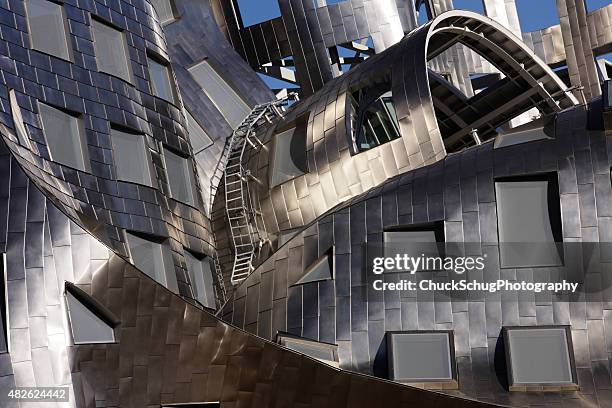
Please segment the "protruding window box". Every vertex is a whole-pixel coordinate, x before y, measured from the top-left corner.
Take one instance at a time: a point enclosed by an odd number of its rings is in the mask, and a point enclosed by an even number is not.
[[[303,354],[335,367],[339,367],[338,346],[334,344],[320,342],[304,338],[291,335],[287,333],[279,332],[277,335],[277,342],[284,347]]]
[[[569,326],[520,326],[518,327],[504,327],[503,331],[508,377],[509,391],[520,392],[535,392],[548,391],[552,392],[567,391],[574,391],[579,390],[571,337],[571,331]]]
[[[458,389],[457,371],[455,360],[453,331],[401,331],[401,332],[387,332],[387,350],[389,379],[424,389]]]

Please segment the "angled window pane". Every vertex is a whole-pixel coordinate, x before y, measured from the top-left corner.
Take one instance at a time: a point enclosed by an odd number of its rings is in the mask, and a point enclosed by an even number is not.
[[[321,361],[338,367],[338,361],[337,345],[319,342],[303,338],[299,338],[288,335],[279,335],[278,340],[279,344],[290,349]]]
[[[159,19],[162,24],[166,23],[175,19],[175,16],[173,10],[172,0],[153,0],[152,3],[158,15]]]
[[[166,149],[165,148],[164,154],[169,185],[170,185],[171,196],[177,200],[194,206],[195,200],[195,185],[193,172],[189,160],[177,155]]]
[[[307,283],[320,281],[329,280],[333,279],[333,254],[327,253],[322,256],[307,268],[304,274],[294,285],[299,285]]]
[[[79,119],[62,111],[45,104],[39,103],[39,112],[43,128],[43,131],[52,160],[61,164],[77,169],[82,170],[86,170],[86,164],[85,141],[81,133]]]
[[[544,328],[533,327],[529,328],[507,328],[505,333],[510,360],[511,385],[524,384],[573,384],[575,380],[572,367],[572,356],[570,352],[568,340],[568,332],[566,328],[560,327]]]
[[[446,332],[399,332],[397,333],[388,333],[389,361],[390,379],[398,381],[409,382],[438,381],[449,381],[454,379],[450,334]]]
[[[214,291],[214,287],[212,271],[209,257],[200,260],[187,251],[185,251],[185,258],[187,267],[195,297],[203,306],[214,309],[216,308]]]
[[[270,186],[274,187],[308,172],[306,152],[306,123],[304,123],[278,134],[274,136],[274,153],[272,165],[272,174]]]
[[[506,268],[521,267],[557,266],[562,264],[559,250],[555,244],[555,239],[549,211],[549,200],[559,200],[559,196],[555,197],[549,197],[549,181],[508,181],[508,182],[495,182],[500,248],[501,266]],[[560,218],[557,223],[561,223]]]
[[[70,60],[70,55],[63,9],[61,5],[45,0],[27,0],[26,3],[28,24],[31,44],[33,49],[64,59]]]
[[[210,137],[203,128],[199,125],[197,121],[191,114],[188,110],[185,110],[187,121],[187,126],[189,134],[189,139],[191,143],[194,153],[195,154],[212,145],[213,143]]]
[[[436,222],[431,224],[406,226],[404,230],[400,228],[394,230],[384,231],[383,235],[384,245],[383,249],[385,257],[394,257],[398,255],[403,256],[403,254],[414,257],[419,257],[423,255],[427,257],[438,257],[442,255],[438,243],[444,241],[444,227],[443,222]],[[403,272],[403,270],[398,270],[388,269],[387,272]]]
[[[66,294],[67,305],[73,338],[75,344],[106,343],[111,343],[115,342],[114,329],[109,324],[99,317],[76,297],[71,293],[67,291]]]
[[[139,134],[129,133],[115,129],[111,129],[111,138],[113,149],[113,157],[118,180],[126,181],[145,185],[152,186],[152,181],[149,156],[145,142],[145,135]]]
[[[206,60],[205,60],[188,69],[191,74],[200,87],[221,113],[232,128],[236,129],[240,124],[249,114],[251,109],[233,89],[215,70]]]
[[[160,63],[151,58],[148,58],[148,66],[153,94],[161,98],[174,103],[174,91],[173,89],[170,71],[168,66]]]
[[[123,32],[92,18],[91,24],[94,40],[94,50],[99,71],[118,77],[129,82],[131,81],[127,48]]]
[[[176,292],[178,289],[172,257],[168,246],[146,239],[127,232],[128,243],[132,259],[135,266],[150,277],[169,289]]]
[[[12,88],[9,92],[9,97],[11,108],[12,118],[14,123],[15,131],[17,137],[20,145],[26,148],[31,149],[31,145],[29,137],[25,127],[20,107],[18,103],[16,93]]]

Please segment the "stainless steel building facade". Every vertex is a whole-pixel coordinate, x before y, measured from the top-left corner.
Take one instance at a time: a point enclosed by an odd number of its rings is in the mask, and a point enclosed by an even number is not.
[[[0,406],[39,406],[7,394],[15,388],[64,387],[69,399],[41,404],[62,407],[124,407],[219,406],[223,407],[542,406],[607,406],[612,400],[610,301],[604,295],[610,281],[610,261],[603,257],[588,278],[588,296],[568,302],[496,294],[485,298],[439,298],[372,293],[365,271],[364,245],[381,244],[395,232],[435,233],[437,242],[492,244],[504,241],[503,183],[532,183],[531,188],[549,186],[547,212],[559,217],[548,232],[563,243],[612,242],[610,64],[596,58],[612,51],[612,5],[588,11],[583,0],[557,0],[559,25],[538,32],[522,33],[514,1],[484,0],[485,16],[453,8],[452,1],[279,0],[280,17],[245,28],[235,0],[7,0],[0,3],[0,251],[4,259],[0,301]],[[532,385],[519,375],[521,328],[554,329],[568,357],[565,383]],[[446,377],[414,381],[398,369],[423,333],[440,343]],[[486,270],[489,277],[519,280],[555,273],[554,266],[497,264]],[[257,73],[283,79],[296,94],[290,107],[287,89],[271,91]]]

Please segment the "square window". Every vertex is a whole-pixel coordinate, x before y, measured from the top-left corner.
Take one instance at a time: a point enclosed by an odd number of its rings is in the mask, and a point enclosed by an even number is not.
[[[577,390],[577,383],[571,339],[571,332],[569,326],[535,326],[531,327],[504,327],[504,340],[510,387],[510,391],[542,390],[546,387],[564,387],[569,390]]]
[[[272,164],[271,168],[272,170],[270,186],[274,187],[284,183],[308,172],[306,145],[307,121],[301,121],[296,126],[275,135],[274,138],[274,151]]]
[[[250,113],[251,109],[236,92],[217,72],[208,61],[205,60],[187,69],[188,70],[202,90],[221,113],[232,128],[236,129]]]
[[[334,344],[325,343],[299,337],[294,336],[284,333],[279,333],[277,336],[277,342],[283,346],[292,350],[323,362],[330,365],[337,367],[339,366],[339,359],[337,350],[338,346]]]
[[[169,185],[170,187],[171,197],[184,203],[194,206],[196,194],[194,173],[189,159],[180,156],[167,149],[164,149],[164,156]]]
[[[391,380],[414,384],[430,383],[425,388],[456,388],[457,384],[454,350],[454,341],[451,331],[408,331],[406,332],[391,332],[387,333],[389,377]]]
[[[141,134],[131,133],[111,127],[111,139],[113,150],[113,158],[115,166],[117,180],[126,181],[149,186],[153,186],[153,179],[151,175],[151,162],[148,149],[145,142],[145,135]]]
[[[185,258],[186,264],[195,298],[205,307],[213,309],[216,309],[214,289],[214,284],[212,272],[211,261],[207,256],[200,259],[191,254],[189,251],[185,251]]]
[[[83,135],[79,118],[63,111],[42,103],[38,105],[43,131],[52,161],[80,170],[85,171],[89,166],[86,141]]]
[[[150,77],[150,81],[153,94],[169,102],[175,103],[175,92],[170,69],[167,63],[162,63],[155,59],[148,56],[148,66]]]
[[[500,263],[502,268],[545,267],[562,265],[562,249],[558,243],[562,241],[560,206],[557,177],[556,173],[548,175],[503,179],[499,179],[495,183],[498,228],[500,247]]]
[[[168,245],[157,237],[146,237],[132,233],[126,233],[130,254],[134,265],[147,275],[173,292],[178,292],[178,288],[172,254]]]
[[[108,25],[92,18],[91,23],[91,28],[93,33],[94,49],[97,63],[99,71],[115,76],[128,82],[131,82],[130,68],[126,40],[122,31]]]
[[[26,7],[27,17],[31,46],[34,49],[56,57],[67,60],[71,60],[65,16],[64,15],[63,6],[53,2],[45,0],[27,0],[25,3]]]

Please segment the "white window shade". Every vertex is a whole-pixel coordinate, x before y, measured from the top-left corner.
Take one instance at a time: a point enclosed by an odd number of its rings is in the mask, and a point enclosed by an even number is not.
[[[152,0],[152,3],[158,15],[159,19],[162,24],[169,22],[175,19],[175,17],[173,9],[172,0]]]
[[[285,347],[318,360],[337,367],[339,366],[339,360],[337,350],[337,345],[320,342],[303,338],[295,337],[283,334],[278,336],[278,343]]]
[[[127,47],[123,32],[99,21],[92,19],[91,21],[96,59],[99,71],[118,77],[130,83],[131,80]]]
[[[130,182],[151,186],[153,185],[152,181],[149,154],[145,142],[145,136],[141,134],[130,133],[115,129],[111,129],[111,138],[113,149],[113,156],[116,172],[117,179]]]
[[[273,187],[284,183],[301,175],[305,174],[308,170],[306,154],[306,124],[304,123],[278,134],[274,136],[274,152],[272,166],[272,172],[270,184]]]
[[[27,18],[31,45],[33,49],[70,61],[70,52],[65,19],[62,6],[53,2],[45,0],[26,0]]]
[[[232,128],[236,129],[249,114],[251,109],[234,90],[216,71],[206,60],[205,60],[187,69],[191,74],[203,91],[221,113]]]
[[[168,180],[170,187],[171,196],[177,200],[194,206],[196,194],[194,174],[189,159],[181,157],[166,149],[164,149],[164,155]]]
[[[88,159],[85,141],[81,131],[81,126],[78,118],[45,104],[39,103],[38,105],[43,131],[52,160],[61,164],[80,170],[86,170],[88,164]]]
[[[185,110],[187,121],[187,127],[189,134],[189,138],[195,155],[200,152],[206,148],[212,145],[213,143],[210,137],[206,132],[199,124],[189,111]]]
[[[70,323],[74,344],[111,343],[115,342],[114,328],[98,316],[86,305],[81,302],[76,296],[69,292],[66,292],[66,302],[69,315]]]

